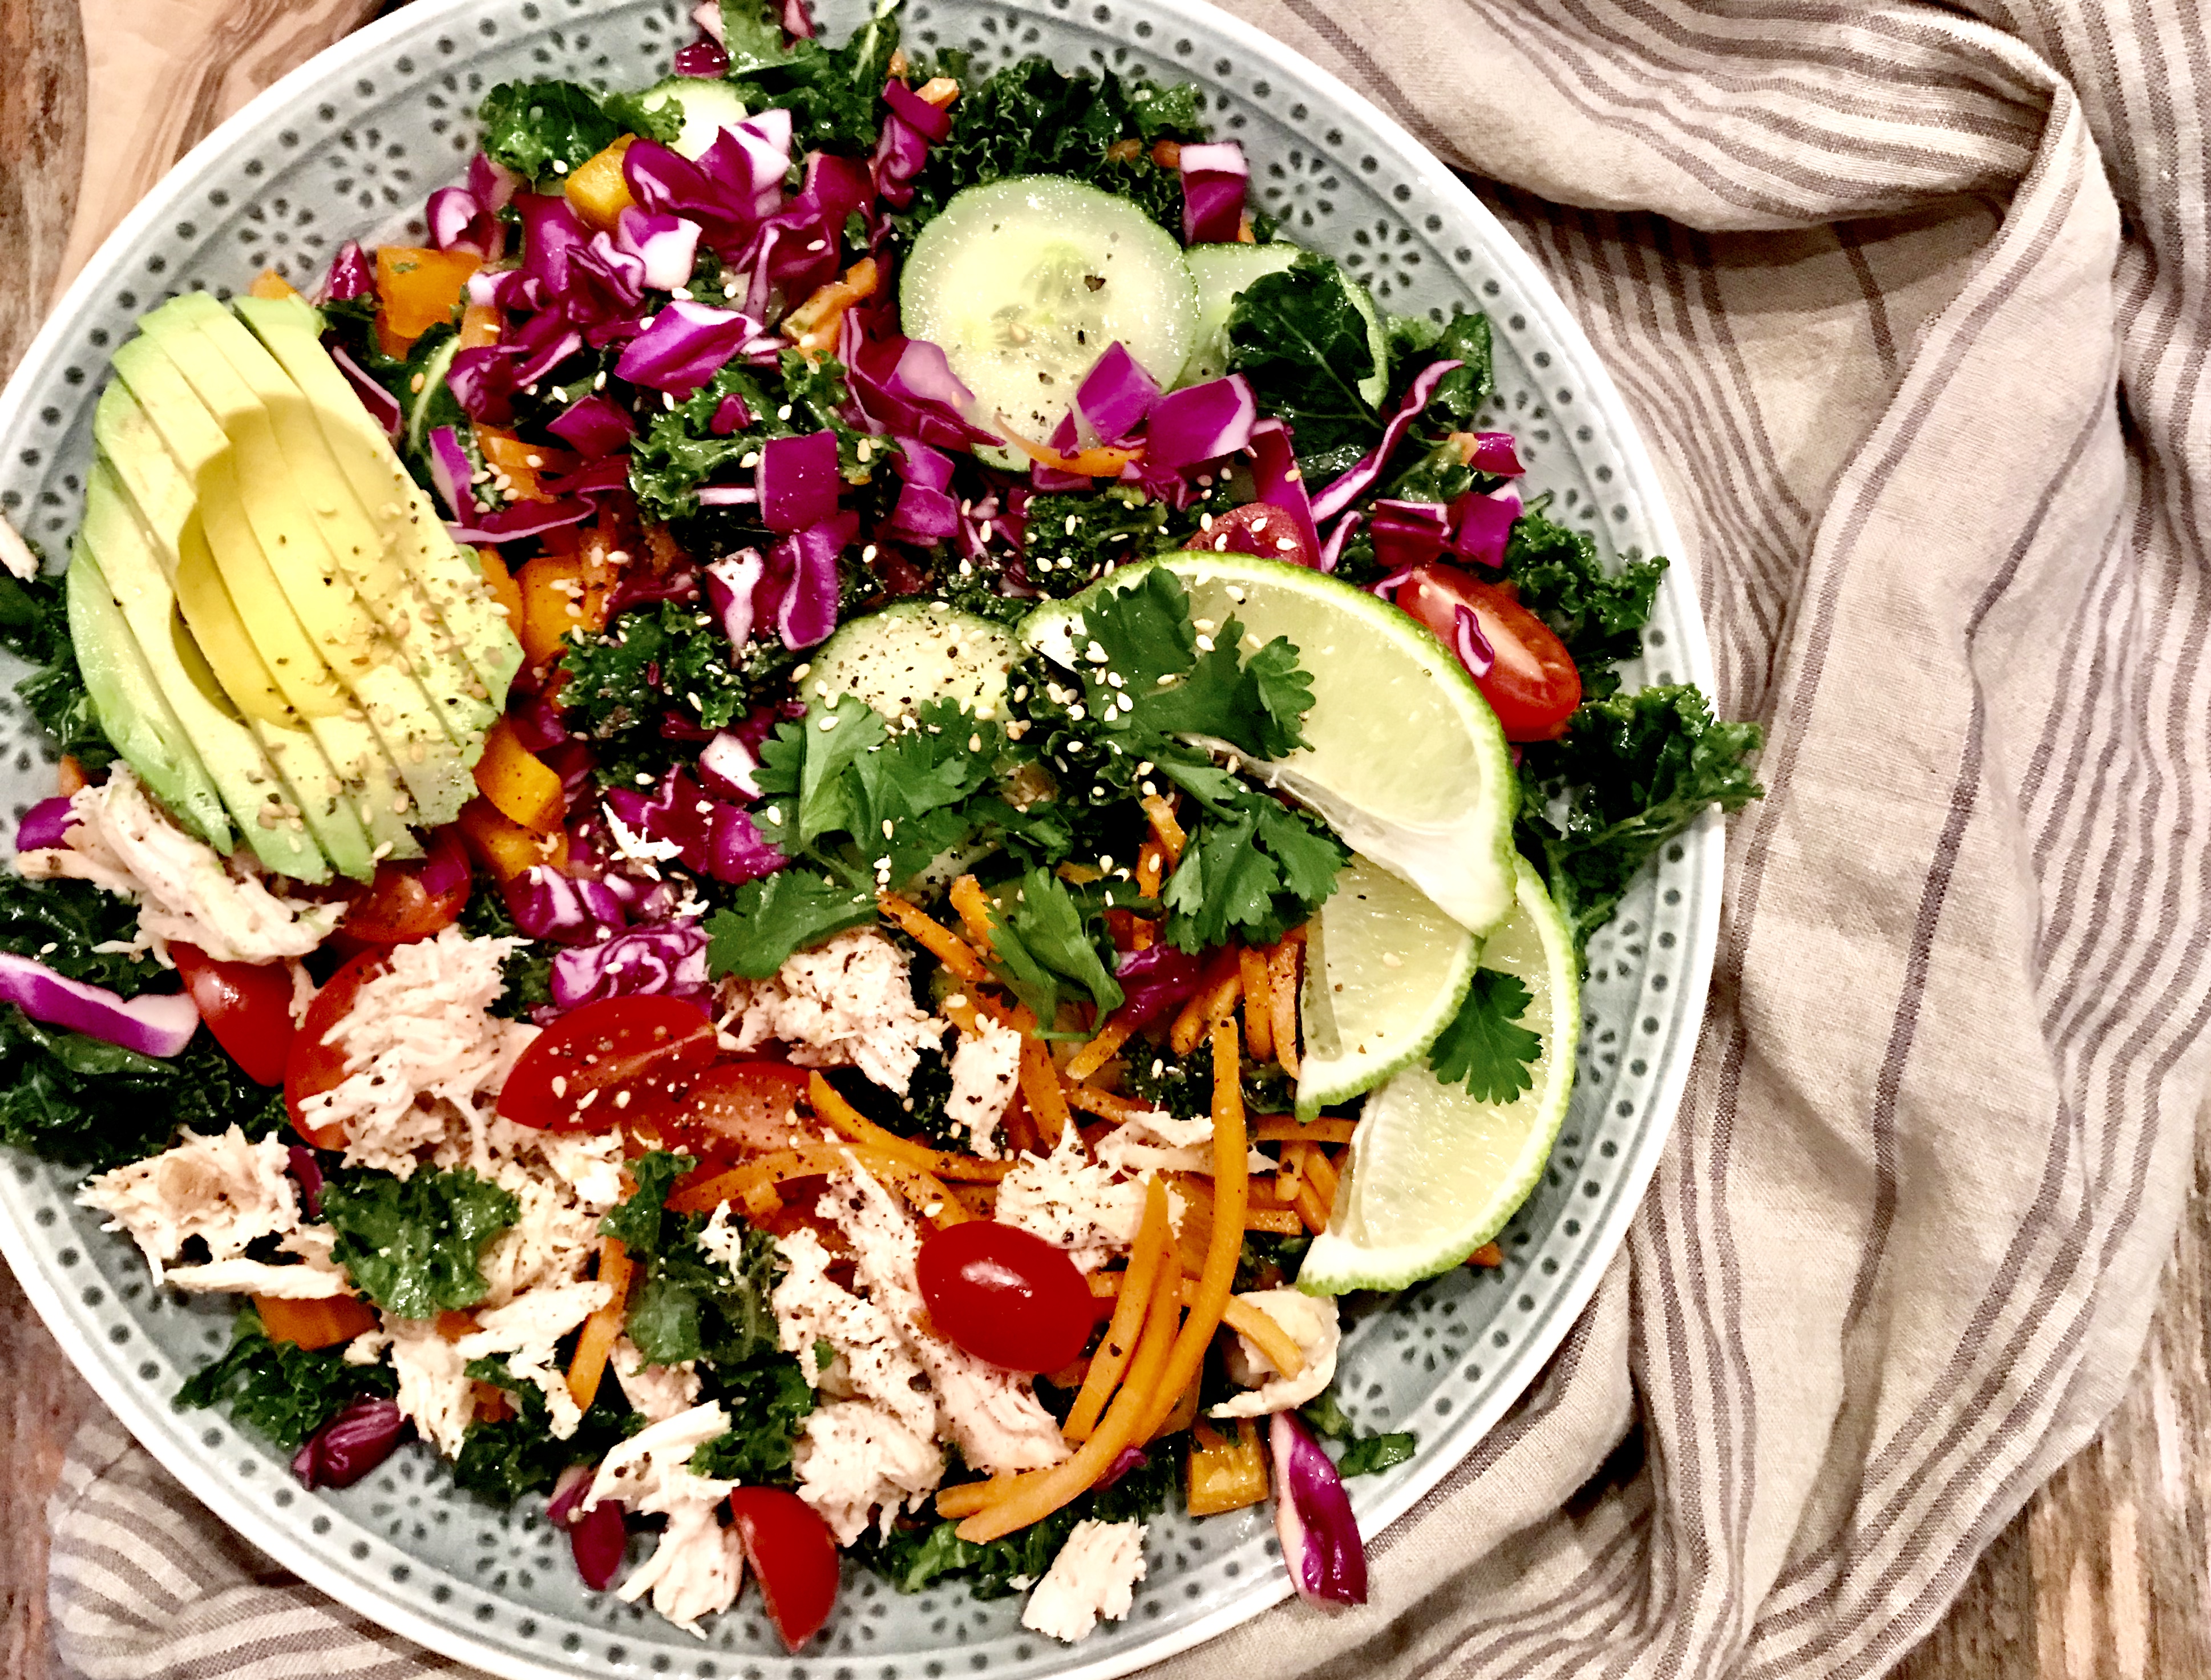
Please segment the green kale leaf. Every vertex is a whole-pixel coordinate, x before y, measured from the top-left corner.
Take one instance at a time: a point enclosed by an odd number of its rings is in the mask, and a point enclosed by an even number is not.
[[[464,1489],[503,1507],[525,1494],[549,1492],[569,1465],[593,1464],[643,1425],[645,1420],[629,1409],[616,1382],[605,1380],[571,1437],[557,1440],[551,1432],[549,1405],[537,1384],[515,1377],[504,1358],[470,1361],[466,1374],[475,1380],[494,1383],[509,1392],[513,1410],[506,1418],[474,1422],[468,1428],[453,1471],[455,1483]]]
[[[1331,1386],[1299,1410],[1299,1416],[1318,1435],[1347,1444],[1336,1464],[1339,1473],[1346,1477],[1373,1473],[1411,1459],[1417,1447],[1417,1438],[1409,1432],[1383,1434],[1360,1431],[1342,1410]]]
[[[812,39],[784,39],[777,11],[763,0],[721,0],[730,67],[727,78],[736,85],[749,110],[780,107],[792,112],[794,157],[811,149],[861,156],[876,144],[880,122],[879,97],[900,39],[893,3],[879,3],[871,17],[845,43],[833,48]]]
[[[489,1289],[477,1265],[482,1249],[519,1217],[519,1202],[512,1193],[465,1168],[447,1170],[419,1170],[403,1181],[387,1173],[368,1171],[336,1173],[327,1178],[323,1196],[323,1216],[338,1234],[332,1253],[366,1296],[394,1316],[418,1319],[474,1306]]]
[[[527,940],[508,954],[502,964],[503,992],[491,1006],[491,1012],[512,1019],[528,1019],[533,1008],[551,1003],[550,979],[554,948],[545,943]],[[522,937],[500,891],[478,882],[461,914],[460,925],[471,938],[518,938]]]
[[[672,1212],[663,1206],[669,1187],[694,1164],[689,1156],[659,1150],[628,1163],[639,1189],[603,1220],[601,1231],[621,1240],[639,1271],[630,1300],[626,1328],[650,1366],[700,1360],[720,1368],[732,1368],[777,1350],[777,1328],[770,1305],[776,1258],[772,1238],[748,1225],[741,1228],[741,1261],[734,1273],[709,1257],[697,1241],[707,1216]]]
[[[1564,739],[1524,745],[1519,772],[1522,785],[1518,846],[1542,869],[1553,901],[1571,927],[1578,951],[1610,917],[1634,875],[1649,858],[1709,806],[1732,812],[1764,792],[1751,767],[1764,737],[1756,724],[1716,722],[1705,696],[1691,685],[1664,685],[1580,707]]]
[[[672,139],[680,128],[680,113],[664,106],[659,112],[647,112],[634,96],[619,95],[603,99],[573,82],[548,79],[527,82],[497,84],[482,100],[478,113],[483,127],[482,148],[493,160],[536,184],[548,184],[583,164],[626,132],[664,141]]]
[[[40,573],[27,580],[0,573],[0,644],[35,667],[15,684],[16,692],[35,720],[55,742],[57,751],[74,756],[87,771],[99,771],[118,756],[101,728],[69,635],[64,584],[59,575]]]
[[[701,1398],[719,1399],[735,1422],[726,1433],[701,1445],[690,1461],[690,1469],[701,1476],[751,1485],[791,1485],[794,1442],[815,1403],[815,1395],[796,1356],[780,1352],[758,1356],[734,1367],[717,1363],[706,1371]]]
[[[64,877],[35,882],[9,870],[0,874],[0,949],[34,959],[69,978],[114,990],[125,997],[178,989],[174,970],[164,969],[150,955],[98,949],[102,945],[131,943],[137,931],[138,910],[132,901],[85,882]]]
[[[1251,381],[1261,414],[1282,419],[1293,428],[1299,457],[1316,482],[1325,482],[1312,468],[1317,457],[1347,449],[1355,455],[1372,446],[1382,434],[1383,419],[1359,389],[1376,371],[1365,316],[1352,298],[1351,281],[1330,258],[1306,252],[1287,269],[1260,277],[1237,296],[1227,323],[1228,366]]]
[[[1188,1056],[1176,1057],[1139,1042],[1124,1053],[1123,1078],[1128,1096],[1186,1121],[1210,1118],[1215,1067],[1209,1041],[1202,1039]],[[1239,1082],[1246,1113],[1252,1115],[1286,1114],[1294,1111],[1295,1082],[1277,1066],[1242,1058]]]
[[[724,728],[747,711],[748,688],[744,677],[731,665],[730,642],[712,616],[692,604],[665,600],[627,611],[599,635],[572,642],[561,659],[571,677],[560,696],[572,731],[594,737],[607,737],[656,720],[663,711],[676,710],[709,731]]]
[[[1630,561],[1614,576],[1604,573],[1590,538],[1549,520],[1539,502],[1529,507],[1515,523],[1504,556],[1504,573],[1517,585],[1520,601],[1558,633],[1581,674],[1584,701],[1607,701],[1619,689],[1616,664],[1637,657],[1641,650],[1640,630],[1647,623],[1667,562],[1663,557]]]
[[[1033,495],[1027,506],[1021,567],[1028,584],[1045,595],[1063,597],[1075,594],[1105,574],[1107,567],[1123,565],[1178,547],[1178,537],[1172,507],[1165,501],[1151,500],[1136,487],[1109,485],[1102,493],[1078,494],[1054,494]]]
[[[1472,428],[1481,408],[1493,392],[1492,332],[1487,315],[1456,306],[1433,343],[1433,355],[1407,359],[1393,371],[1392,397],[1400,397],[1423,368],[1436,361],[1454,360],[1463,364],[1441,378],[1429,400],[1424,417],[1462,431]]]
[[[1463,1083],[1477,1101],[1502,1103],[1510,1101],[1533,1084],[1532,1066],[1543,1052],[1542,1036],[1518,1023],[1532,1001],[1532,992],[1517,977],[1494,969],[1478,968],[1464,1001],[1430,1050],[1429,1064],[1444,1084]]]
[[[233,1420],[285,1453],[292,1452],[352,1401],[363,1396],[391,1397],[396,1393],[396,1377],[388,1366],[347,1364],[342,1346],[312,1350],[269,1339],[257,1314],[250,1307],[238,1314],[230,1348],[183,1383],[173,1403],[179,1410],[222,1405]]]

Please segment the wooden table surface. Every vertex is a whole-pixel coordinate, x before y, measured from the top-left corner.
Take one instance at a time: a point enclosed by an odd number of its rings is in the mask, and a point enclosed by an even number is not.
[[[2200,1141],[2186,1221],[2133,1386],[2099,1438],[2042,1489],[1998,1539],[1939,1628],[1894,1671],[1916,1680],[2211,1680],[2211,1138]],[[91,0],[90,58],[76,0],[0,0],[0,381],[13,369],[56,287],[168,162],[261,87],[379,9],[375,0]],[[45,1615],[46,1547],[44,1506],[75,1425],[97,1403],[30,1309],[12,1276],[0,1271],[0,1680],[46,1680],[50,1659]]]

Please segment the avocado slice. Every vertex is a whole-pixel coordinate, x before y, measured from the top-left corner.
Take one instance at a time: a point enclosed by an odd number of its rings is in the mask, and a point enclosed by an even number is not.
[[[190,739],[158,687],[148,661],[135,641],[98,563],[81,539],[74,544],[64,585],[70,635],[88,694],[104,732],[143,783],[189,830],[220,851],[228,852],[234,840],[224,805]]]
[[[234,460],[223,433],[170,359],[150,340],[140,337],[118,349],[113,365],[161,448],[136,451],[130,466],[143,479],[183,478],[185,488],[162,481],[139,506],[193,509],[178,526],[148,526],[187,619],[227,688],[259,661],[295,714],[273,720],[264,713],[249,681],[239,702],[291,787],[293,816],[305,822],[329,861],[342,874],[364,880],[373,875],[378,846],[389,847],[382,855],[417,856],[420,846],[403,818],[410,804],[382,744],[330,675],[288,603],[239,506]],[[321,755],[320,770],[294,740],[302,727]],[[212,568],[203,562],[193,531],[201,531]],[[218,574],[225,590],[211,588]]]
[[[342,687],[351,694],[404,783],[421,822],[430,827],[451,822],[476,790],[469,768],[403,652],[367,611],[324,528],[352,499],[308,415],[305,433],[282,434],[253,379],[236,367],[230,350],[259,363],[255,371],[302,410],[306,405],[261,347],[209,297],[188,293],[146,318],[145,331],[176,366],[221,424],[233,452],[235,471],[202,474],[203,495],[221,498],[237,491],[237,514],[251,530],[297,616]],[[208,501],[202,511],[211,524],[225,511]],[[374,543],[373,536],[361,534],[353,545],[357,550]],[[206,312],[212,312],[217,330],[207,330]],[[221,329],[238,343],[227,347]]]
[[[284,819],[291,792],[254,732],[238,717],[185,628],[171,583],[111,461],[103,456],[92,468],[76,554],[94,562],[164,701],[197,749],[201,764],[257,859],[273,872],[312,883],[328,880],[330,868],[312,838]],[[110,397],[130,403],[120,386],[112,386],[101,401],[95,435],[115,429]]]
[[[498,711],[523,658],[519,641],[492,597],[471,552],[452,542],[430,500],[400,464],[382,429],[370,415],[320,343],[320,317],[304,300],[240,298],[233,305],[238,315],[275,356],[312,404],[327,440],[360,500],[385,537],[387,552],[397,556],[435,605],[450,635],[486,692],[479,697]],[[426,377],[443,377],[434,367]]]

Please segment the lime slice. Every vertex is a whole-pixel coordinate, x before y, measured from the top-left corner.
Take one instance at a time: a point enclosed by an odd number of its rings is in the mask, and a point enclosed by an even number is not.
[[[1519,1023],[1543,1039],[1530,1087],[1508,1103],[1478,1101],[1462,1085],[1445,1086],[1421,1061],[1398,1072],[1367,1098],[1327,1230],[1313,1240],[1297,1283],[1309,1295],[1400,1289],[1450,1269],[1496,1234],[1537,1186],[1569,1102],[1579,1027],[1578,970],[1570,932],[1530,867],[1518,862],[1516,911],[1484,943],[1480,965],[1518,977],[1532,995]]]
[[[1483,934],[1513,907],[1513,825],[1518,795],[1507,746],[1494,714],[1461,664],[1421,623],[1364,591],[1305,568],[1232,553],[1181,553],[1124,567],[1068,601],[1038,609],[1020,628],[1025,642],[1072,667],[1083,604],[1106,591],[1129,586],[1153,565],[1172,570],[1187,587],[1201,634],[1233,616],[1243,623],[1247,652],[1281,635],[1294,645],[1314,682],[1315,701],[1303,725],[1309,744],[1277,761],[1244,763],[1245,772],[1315,812],[1354,851],[1416,887],[1469,932]]]
[[[1309,925],[1299,1012],[1303,1046],[1295,1110],[1304,1119],[1371,1089],[1424,1053],[1453,1017],[1471,984],[1480,941],[1437,908],[1420,891],[1363,858],[1356,857],[1340,872],[1334,892]]]

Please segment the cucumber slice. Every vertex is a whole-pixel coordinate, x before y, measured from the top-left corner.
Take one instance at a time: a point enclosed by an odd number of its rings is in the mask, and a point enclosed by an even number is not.
[[[639,97],[641,106],[648,111],[657,110],[673,101],[681,113],[682,127],[669,149],[694,161],[702,157],[725,126],[732,126],[744,120],[748,112],[733,87],[726,81],[674,76],[661,82]]]
[[[1199,312],[1196,345],[1175,384],[1187,387],[1227,373],[1227,323],[1238,295],[1262,276],[1287,269],[1303,251],[1287,240],[1263,244],[1214,244],[1191,247],[1184,255],[1197,290]],[[1378,407],[1388,387],[1387,335],[1380,315],[1364,286],[1347,273],[1342,276],[1351,301],[1366,320],[1375,371],[1358,385],[1360,394],[1371,404]]]
[[[1143,368],[1164,385],[1184,366],[1196,337],[1196,288],[1178,241],[1129,201],[1064,177],[1013,177],[961,191],[918,234],[906,264],[900,294],[905,332],[942,347],[953,370],[978,397],[981,412],[1032,440],[1046,441],[1071,409],[1076,387],[1099,355],[1118,340]],[[1003,466],[1026,464],[1016,451],[984,448],[977,453]]]
[[[912,716],[924,703],[949,698],[978,719],[994,719],[1003,713],[1009,671],[1022,651],[1009,632],[987,620],[936,603],[903,602],[845,625],[823,646],[800,686],[810,702],[851,694],[889,719]]]

